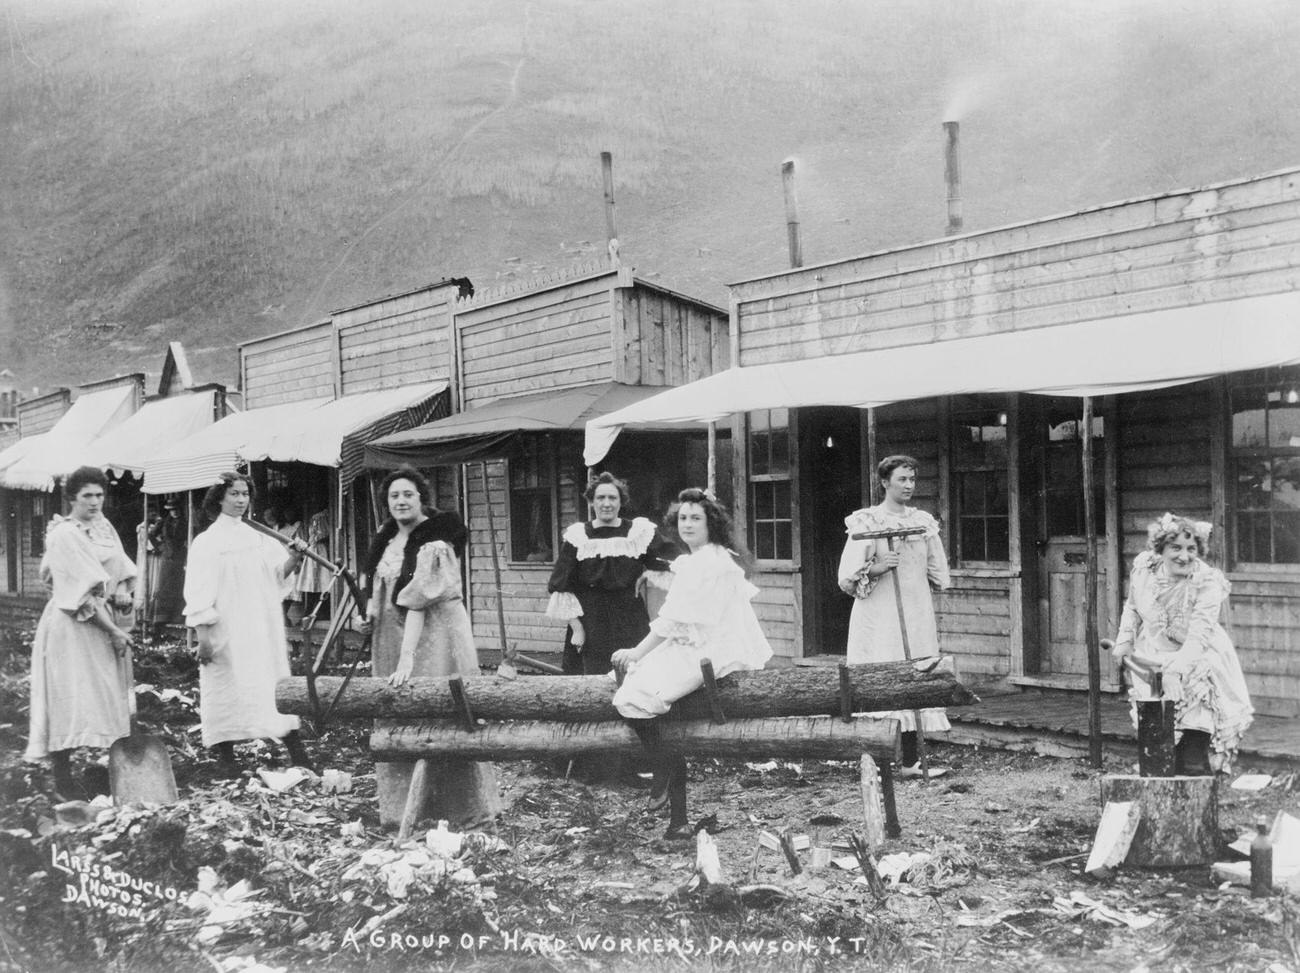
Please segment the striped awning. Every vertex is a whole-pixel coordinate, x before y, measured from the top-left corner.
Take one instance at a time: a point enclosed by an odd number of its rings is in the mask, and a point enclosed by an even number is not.
[[[145,466],[143,492],[155,494],[202,488],[216,482],[221,473],[242,463],[259,461],[296,462],[338,468],[345,484],[360,472],[364,444],[374,437],[424,422],[446,407],[448,384],[439,382],[263,407],[224,417]]]

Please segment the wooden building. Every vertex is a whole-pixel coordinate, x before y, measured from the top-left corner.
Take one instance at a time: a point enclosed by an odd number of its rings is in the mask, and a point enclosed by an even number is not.
[[[644,397],[665,386],[685,383],[728,367],[727,312],[634,276],[632,270],[601,263],[508,288],[460,298],[453,307],[456,414],[409,432],[385,437],[367,446],[368,463],[391,467],[407,461],[420,468],[459,469],[470,537],[467,568],[474,631],[480,648],[500,647],[493,551],[496,546],[506,639],[524,653],[558,652],[563,645],[564,625],[546,616],[547,585],[564,527],[589,516],[583,495],[589,472],[582,462],[582,430],[587,419]],[[708,448],[702,431],[666,434],[650,432],[627,438],[599,466],[629,480],[635,512],[657,520],[680,488],[705,482]]]
[[[684,400],[713,401],[719,415],[733,412],[737,508],[762,567],[762,617],[778,653],[792,660],[843,652],[850,601],[835,585],[845,514],[869,501],[873,460],[891,453],[908,453],[921,461],[917,503],[941,519],[954,587],[938,597],[940,641],[969,682],[1072,689],[1085,687],[1079,388],[1115,392],[1098,398],[1095,422],[1102,634],[1115,631],[1128,565],[1145,544],[1145,524],[1168,510],[1214,523],[1211,559],[1224,568],[1233,585],[1229,623],[1259,712],[1300,715],[1300,190],[1300,169],[1130,201],[749,280],[733,286],[731,336],[740,369],[627,410],[627,421],[684,419],[692,414]],[[780,372],[789,387],[805,380],[805,396],[760,395],[764,377]]]

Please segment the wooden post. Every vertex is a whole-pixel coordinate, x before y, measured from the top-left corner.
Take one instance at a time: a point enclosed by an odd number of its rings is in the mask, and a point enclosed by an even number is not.
[[[487,511],[487,520],[496,598],[496,608],[499,632],[499,639],[503,662],[507,667],[513,667],[515,661],[514,654],[507,644],[501,577],[500,562],[497,546],[497,538],[494,515],[487,470],[487,459],[480,463],[481,482]]]
[[[885,836],[891,838],[901,837],[901,826],[897,814],[892,766],[889,762],[882,762],[879,766],[880,779],[885,813]]]
[[[408,792],[398,831],[398,842],[407,840],[418,821],[424,812],[427,789],[428,759],[418,759],[413,765]]]
[[[784,195],[790,267],[799,269],[803,264],[797,200],[794,182],[794,160],[790,159],[782,163],[781,169]]]
[[[1137,730],[1139,765],[1139,774],[1144,777],[1170,777],[1175,775],[1175,703],[1171,700],[1156,698],[1137,700]]]
[[[1093,491],[1093,458],[1092,439],[1093,401],[1091,396],[1084,396],[1082,405],[1081,444],[1081,488],[1083,492],[1084,526],[1086,555],[1084,600],[1085,626],[1085,643],[1088,669],[1090,765],[1098,770],[1102,765],[1101,706],[1101,674],[1097,617],[1098,556],[1095,526],[1096,522],[1095,499]]]
[[[866,491],[863,497],[864,501],[867,505],[874,505],[880,502],[880,485],[876,470],[879,461],[877,441],[877,417],[875,408],[867,408],[866,413],[865,436],[865,445],[864,452],[866,467],[864,471],[864,479],[866,483]]]
[[[868,847],[876,852],[882,847],[885,837],[884,801],[882,793],[879,767],[869,754],[863,754],[860,760],[860,789],[863,806],[865,834]]]
[[[853,687],[850,673],[846,664],[842,663],[838,667],[840,696],[841,718],[846,722],[851,722],[853,718]]]
[[[707,659],[700,659],[700,667],[703,680],[703,685],[708,701],[711,715],[711,719],[714,724],[726,724],[726,716],[718,697],[718,689],[711,660]]]
[[[707,452],[706,485],[709,492],[715,496],[717,496],[716,469],[717,430],[715,421],[710,421],[707,426]]]
[[[477,724],[468,700],[465,694],[463,679],[460,675],[449,677],[448,684],[450,694],[458,709],[461,722],[464,729],[469,732],[477,731]]]
[[[614,188],[612,169],[612,153],[608,151],[603,151],[599,154],[601,159],[607,236],[607,241],[617,241]]]

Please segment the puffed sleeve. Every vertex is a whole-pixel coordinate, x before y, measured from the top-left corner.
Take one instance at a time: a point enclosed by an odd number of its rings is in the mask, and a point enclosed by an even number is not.
[[[697,553],[678,559],[673,563],[674,579],[666,599],[651,627],[658,634],[670,637],[679,631],[678,626],[708,628],[716,625],[727,605],[734,599],[750,600],[759,590],[744,577],[743,572],[727,553],[710,545]]]
[[[643,570],[643,576],[648,585],[661,591],[668,591],[672,581],[671,563],[676,559],[680,552],[675,545],[660,536],[654,524],[646,518],[635,518],[630,536],[634,539],[646,534],[646,544],[644,552],[640,557]]]
[[[220,619],[216,606],[219,584],[219,557],[212,540],[206,532],[195,539],[191,547],[184,580],[185,618],[186,625],[191,627],[214,624]]]
[[[47,534],[44,564],[47,576],[52,588],[52,603],[59,609],[72,615],[83,622],[93,615],[96,607],[94,599],[104,595],[103,585],[110,579],[88,542],[78,534],[75,527],[57,526]]]
[[[1214,644],[1213,636],[1218,624],[1220,613],[1229,593],[1231,583],[1216,569],[1206,567],[1202,576],[1196,579],[1197,588],[1194,601],[1188,615],[1186,636],[1177,655],[1181,658],[1190,659],[1200,656]]]
[[[395,600],[398,607],[420,611],[434,604],[461,598],[462,592],[459,565],[453,549],[446,541],[438,540],[423,545],[417,553],[413,578],[398,594]]]
[[[871,540],[854,540],[850,535],[870,529],[864,511],[858,511],[845,518],[846,542],[841,556],[837,576],[839,587],[845,593],[858,598],[865,598],[875,586],[878,580],[870,577],[867,572],[874,558],[875,541]]]
[[[1115,638],[1116,646],[1134,645],[1142,625],[1142,616],[1138,607],[1139,590],[1149,577],[1152,554],[1144,550],[1136,556],[1130,568],[1128,590],[1123,607],[1119,627]]]
[[[951,586],[949,567],[937,521],[926,513],[927,532],[924,536],[927,547],[927,575],[933,588],[944,591]]]
[[[576,585],[578,563],[577,548],[572,542],[566,530],[557,559],[548,584],[550,595],[546,611],[546,616],[563,621],[568,621],[583,615],[582,607],[573,591]]]

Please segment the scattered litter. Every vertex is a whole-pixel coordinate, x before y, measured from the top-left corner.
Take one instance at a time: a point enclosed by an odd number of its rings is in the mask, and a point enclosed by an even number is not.
[[[1300,820],[1284,811],[1278,811],[1268,832],[1273,846],[1273,877],[1274,887],[1291,892],[1300,892]],[[1211,867],[1212,877],[1223,883],[1244,886],[1250,886],[1250,861],[1215,862]],[[1250,844],[1257,834],[1251,831],[1228,846],[1244,856],[1249,856]]]
[[[1242,774],[1230,785],[1232,789],[1246,791],[1259,791],[1269,786],[1273,779],[1270,775],[1260,774]]]
[[[321,778],[321,789],[323,793],[345,794],[351,792],[353,787],[352,774],[334,769],[326,769]]]
[[[909,853],[901,852],[880,857],[878,864],[878,872],[881,878],[889,881],[891,885],[897,886],[905,873],[914,867],[928,863],[932,857],[928,852]]]
[[[758,838],[760,845],[774,851],[781,851],[781,846],[779,838],[770,832],[765,830],[760,832]],[[792,836],[792,843],[795,851],[807,850],[811,844],[809,836],[804,834]]]
[[[426,835],[425,843],[429,850],[439,857],[447,859],[455,858],[460,852],[463,841],[463,835],[459,833],[448,831],[448,822],[444,820],[438,820],[436,828],[430,830]]]
[[[355,821],[341,825],[340,832],[341,836],[346,837],[361,837],[364,833],[364,827],[360,818]]]
[[[259,768],[257,772],[258,776],[266,786],[277,793],[288,791],[305,780],[316,777],[312,772],[302,767],[295,766],[283,771],[277,771]]]
[[[1112,925],[1124,925],[1136,930],[1144,929],[1156,922],[1159,917],[1149,913],[1139,913],[1113,908],[1078,891],[1073,891],[1068,898],[1057,897],[1053,901],[1053,907],[1059,913],[1071,918],[1081,917]]]

